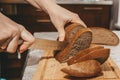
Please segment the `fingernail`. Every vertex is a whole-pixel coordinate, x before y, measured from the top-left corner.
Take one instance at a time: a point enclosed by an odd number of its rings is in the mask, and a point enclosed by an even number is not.
[[[64,39],[65,38],[61,37],[60,36],[59,41],[64,41]]]

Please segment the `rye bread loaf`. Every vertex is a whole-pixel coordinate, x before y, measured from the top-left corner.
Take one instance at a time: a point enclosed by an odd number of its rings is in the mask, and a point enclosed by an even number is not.
[[[89,47],[92,40],[92,36],[91,31],[87,28],[86,28],[83,26],[77,23],[75,23],[68,25],[65,29],[66,33],[65,40],[66,42],[67,40],[68,44],[65,49],[60,52],[56,54],[55,53],[55,58],[60,62],[66,62],[66,60],[73,56],[75,54],[79,51]]]
[[[67,61],[68,65],[74,64],[74,63],[78,63],[83,61],[86,61],[86,60],[96,60],[102,64],[107,60],[110,54],[110,49],[107,48],[98,48],[98,49],[97,48],[91,48],[91,49],[86,50],[80,53],[77,53],[78,54]],[[85,55],[82,55],[82,54],[85,54]],[[88,53],[87,52],[88,52]],[[81,55],[82,55],[82,56]]]
[[[92,39],[92,35],[91,31],[87,28],[82,28],[84,29],[81,29],[76,32],[71,40],[71,42],[67,45],[65,49],[64,49],[60,52],[55,55],[56,60],[58,60],[60,62],[65,62],[71,57],[81,50],[88,48],[90,46]]]
[[[66,35],[65,36],[65,41],[68,41],[70,43],[72,39],[76,32],[80,30],[81,29],[86,28],[78,23],[74,23],[72,24],[71,24],[65,28]]]
[[[90,28],[92,32],[92,38],[93,36],[92,41],[92,43],[104,45],[112,45],[113,46],[118,44],[119,43],[119,39],[117,35],[113,32],[110,30],[104,28],[98,27],[90,27]]]
[[[91,77],[99,75],[100,72],[101,74],[101,70],[100,63],[95,60],[86,60],[88,61],[79,62],[81,63],[76,63],[72,65],[66,67],[62,69],[61,70],[71,76],[80,77]]]

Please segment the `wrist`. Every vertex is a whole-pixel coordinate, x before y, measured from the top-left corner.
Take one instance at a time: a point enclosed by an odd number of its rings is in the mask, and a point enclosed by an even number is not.
[[[56,8],[56,6],[58,6],[54,0],[35,0],[35,1],[39,6],[42,10],[49,14],[50,14],[52,10]]]

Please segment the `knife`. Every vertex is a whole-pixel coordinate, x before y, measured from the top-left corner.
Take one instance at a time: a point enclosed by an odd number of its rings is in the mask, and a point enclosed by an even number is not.
[[[68,43],[67,41],[60,41],[50,40],[46,39],[36,38],[34,43],[31,45],[29,49],[43,49],[43,50],[47,49],[48,51],[48,49],[53,50],[61,50],[65,48]]]
[[[56,51],[63,50],[66,46],[68,43],[67,41],[60,41],[50,40],[46,39],[36,38],[35,41],[28,49],[33,49],[46,50],[52,50]],[[20,54],[18,49],[17,51],[18,57],[18,59],[21,59],[21,52]],[[19,45],[22,44],[23,40],[19,40]]]

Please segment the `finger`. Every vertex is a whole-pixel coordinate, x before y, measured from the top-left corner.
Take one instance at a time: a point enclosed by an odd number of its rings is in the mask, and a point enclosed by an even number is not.
[[[19,37],[17,36],[13,38],[8,45],[6,51],[10,53],[12,53],[16,52],[18,45],[18,43]]]
[[[1,49],[6,49],[11,40],[12,39],[9,39],[1,45]]]
[[[27,31],[25,28],[21,33],[21,37],[23,41],[23,42],[20,47],[19,51],[21,52],[19,53],[22,53],[29,48],[31,44],[35,41],[35,39],[32,35],[32,34]]]
[[[1,39],[0,42],[0,47],[4,44],[5,44],[8,39],[9,38],[4,38],[6,39]]]
[[[65,35],[65,31],[63,27],[59,28],[61,29],[58,29],[59,41],[64,41]]]
[[[64,25],[59,26],[57,27],[59,39],[59,41],[64,41],[65,36],[65,32]]]

